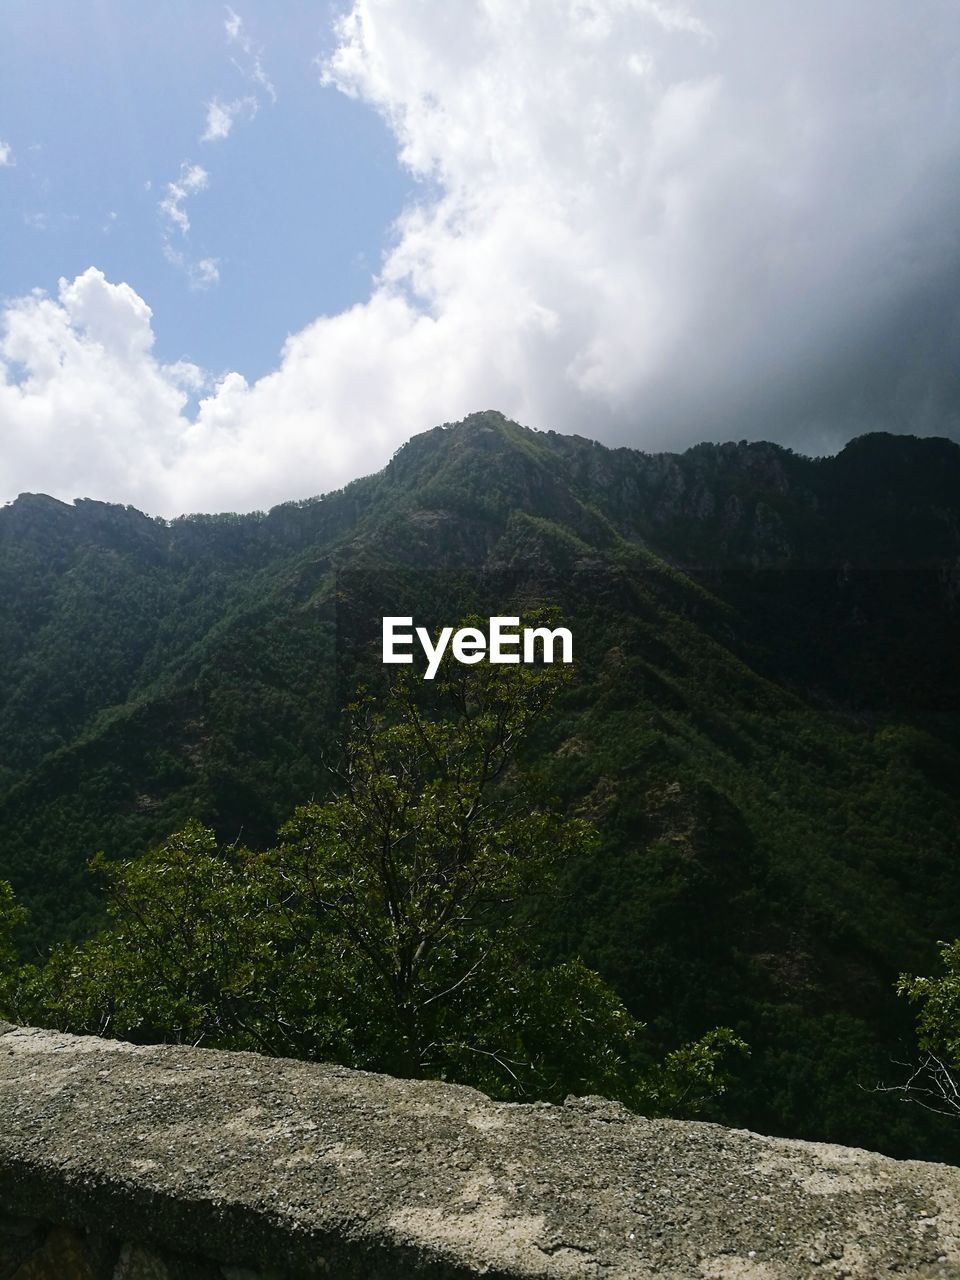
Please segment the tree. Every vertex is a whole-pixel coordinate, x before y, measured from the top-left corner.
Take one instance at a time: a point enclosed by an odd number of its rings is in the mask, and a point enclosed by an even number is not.
[[[20,973],[15,938],[16,930],[27,920],[27,911],[17,904],[11,886],[8,882],[0,880],[0,1017],[14,1017],[20,983]]]
[[[960,1119],[960,940],[940,944],[940,953],[945,972],[939,977],[918,977],[902,974],[897,985],[898,993],[919,1006],[917,1023],[920,1057],[911,1068],[909,1077],[900,1085],[885,1087],[883,1091],[900,1093],[904,1099],[937,1113]]]
[[[60,1026],[145,1039],[166,1037],[340,1062],[410,1076],[443,1078],[471,1083],[501,1097],[562,1099],[567,1092],[601,1092],[657,1111],[694,1108],[703,1097],[722,1088],[721,1059],[738,1041],[722,1030],[680,1051],[651,1072],[640,1069],[639,1025],[598,975],[575,959],[548,967],[538,952],[523,907],[553,891],[556,868],[595,838],[588,823],[563,815],[519,768],[518,755],[569,676],[563,667],[465,667],[449,662],[429,693],[409,679],[398,679],[382,702],[364,694],[349,707],[335,799],[297,809],[274,848],[258,854],[239,847],[219,848],[212,834],[195,823],[142,859],[97,868],[109,878],[114,926],[81,948],[58,948],[36,986],[37,1010]]]
[[[38,1020],[76,1031],[148,1041],[166,1039],[281,1052],[287,1049],[268,1025],[282,943],[279,918],[268,897],[253,854],[237,845],[220,848],[213,833],[195,821],[140,858],[110,864],[98,854],[90,867],[106,880],[113,926],[78,947],[65,944],[54,949],[44,969],[28,985],[29,1009]]]
[[[458,664],[447,667],[437,691],[440,715],[428,716],[419,704],[413,681],[399,679],[381,707],[367,696],[349,708],[350,726],[338,775],[342,791],[333,802],[301,808],[281,833],[281,843],[269,862],[278,880],[277,899],[294,905],[295,915],[329,920],[348,942],[368,986],[383,991],[377,1017],[389,1027],[390,1060],[397,1071],[417,1076],[437,1066],[449,1037],[446,1013],[451,1010],[459,1027],[476,1021],[471,998],[484,987],[484,971],[524,962],[526,949],[511,918],[516,905],[548,889],[557,864],[593,839],[590,826],[532,801],[528,787],[503,785],[504,775],[566,677],[560,668],[476,668],[469,672]],[[477,1053],[494,1052],[477,1044]]]

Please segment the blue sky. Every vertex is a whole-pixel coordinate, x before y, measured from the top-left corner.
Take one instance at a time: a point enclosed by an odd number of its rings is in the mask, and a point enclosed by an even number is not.
[[[411,434],[492,407],[524,423],[653,451],[724,439],[770,439],[818,455],[867,430],[960,436],[960,13],[951,0],[897,0],[425,0],[234,0],[232,8],[215,0],[4,0],[0,7],[0,503],[25,490],[133,503],[152,513],[259,508],[333,489],[382,466]]]
[[[391,225],[410,195],[414,180],[398,165],[395,142],[378,114],[321,82],[316,59],[333,42],[329,8],[286,0],[278,24],[276,4],[242,4],[242,22],[277,98],[250,77],[251,57],[225,34],[226,7],[213,1],[169,0],[154,6],[138,0],[5,0],[0,12],[0,134],[17,161],[3,175],[0,227],[3,294],[18,295],[37,287],[54,292],[59,276],[74,277],[95,262],[109,279],[127,281],[153,308],[157,355],[164,360],[188,358],[213,371],[235,369],[252,379],[274,367],[283,339],[322,313],[334,313],[367,297]],[[203,166],[210,185],[190,201],[190,256],[218,260],[219,284],[202,290],[164,257],[159,201],[186,161]],[[254,118],[240,120],[224,140],[201,142],[210,100],[232,102],[256,95],[261,103]]]

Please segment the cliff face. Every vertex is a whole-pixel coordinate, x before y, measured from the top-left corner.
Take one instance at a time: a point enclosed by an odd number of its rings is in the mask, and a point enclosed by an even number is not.
[[[707,1124],[645,1120],[599,1098],[569,1099],[564,1106],[495,1104],[474,1090],[288,1061],[177,1047],[148,1047],[0,1026],[0,1216],[0,1274],[13,1280],[155,1280],[326,1275],[337,1279],[489,1276],[567,1280],[577,1277],[769,1280],[960,1276],[960,1170],[941,1165],[894,1161],[863,1150],[775,1139]]]

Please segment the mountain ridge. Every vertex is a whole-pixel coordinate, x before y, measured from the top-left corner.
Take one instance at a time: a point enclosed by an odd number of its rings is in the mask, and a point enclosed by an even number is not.
[[[723,481],[724,497],[739,500],[726,506],[727,522],[735,524],[742,515],[742,493],[753,485],[767,501],[792,495],[794,502],[815,516],[825,500],[837,505],[850,500],[844,482],[868,478],[885,486],[884,497],[894,498],[912,483],[920,489],[915,498],[934,508],[927,532],[946,525],[943,555],[955,550],[960,536],[955,515],[957,486],[960,481],[960,446],[945,437],[920,437],[877,432],[854,437],[838,454],[813,459],[771,441],[703,442],[680,453],[650,453],[624,447],[608,447],[586,437],[520,427],[496,411],[487,411],[419,433],[402,446],[383,470],[317,497],[282,503],[266,512],[186,514],[170,519],[148,516],[127,505],[80,497],[71,503],[43,494],[23,493],[0,509],[0,539],[8,539],[27,515],[27,530],[38,526],[29,516],[55,512],[62,526],[68,512],[74,518],[70,530],[137,526],[154,537],[167,529],[172,547],[187,530],[211,535],[223,525],[256,529],[264,538],[324,533],[325,515],[351,510],[355,519],[368,508],[375,489],[427,484],[429,493],[440,493],[466,455],[472,462],[486,453],[502,464],[507,445],[511,462],[555,463],[567,470],[566,480],[588,492],[610,487],[617,464],[628,463],[618,478],[630,499],[651,498],[646,518],[652,528],[679,517],[708,521],[722,513],[716,496],[707,489],[711,478]],[[425,460],[433,474],[424,475]]]
[[[253,514],[156,519],[118,505],[25,498],[0,510],[0,585],[10,606],[0,618],[0,872],[34,911],[31,945],[87,931],[103,909],[85,864],[94,851],[130,857],[196,816],[226,839],[264,845],[294,806],[329,786],[321,761],[334,749],[339,711],[360,681],[378,686],[377,626],[383,613],[411,613],[426,625],[551,603],[574,629],[578,676],[529,761],[565,804],[601,826],[602,854],[567,869],[567,904],[537,926],[555,955],[579,954],[604,974],[663,1047],[725,1020],[755,1046],[744,1087],[718,1118],[776,1132],[944,1156],[943,1138],[872,1100],[859,1083],[903,1050],[911,1019],[891,994],[897,972],[931,964],[937,938],[960,934],[957,777],[960,773],[960,448],[947,441],[867,435],[831,459],[805,459],[773,444],[699,445],[681,455],[647,455],[520,427],[488,412],[414,437],[382,472],[327,495]]]

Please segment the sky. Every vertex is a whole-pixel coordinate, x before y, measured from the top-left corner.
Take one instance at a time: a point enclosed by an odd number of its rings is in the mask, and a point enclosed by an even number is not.
[[[954,0],[592,0],[237,0],[233,7],[210,0],[4,0],[0,7],[0,503],[25,490],[130,503],[153,514],[256,509],[330,490],[381,467],[412,434],[490,407],[524,423],[648,450],[681,449],[704,439],[769,439],[818,456],[871,429],[960,437],[960,12]]]

